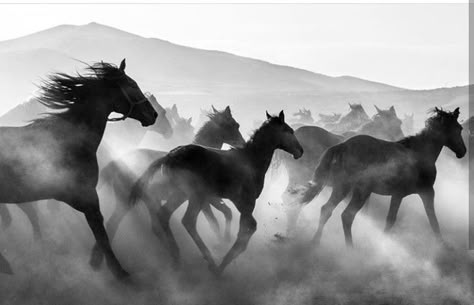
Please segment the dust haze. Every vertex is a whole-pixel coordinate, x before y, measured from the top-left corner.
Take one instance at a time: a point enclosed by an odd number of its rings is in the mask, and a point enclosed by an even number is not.
[[[289,179],[283,166],[275,166],[267,172],[264,190],[257,202],[254,214],[258,224],[247,250],[228,266],[220,278],[213,275],[181,222],[187,203],[183,204],[172,217],[171,225],[181,250],[183,262],[179,270],[173,269],[167,249],[152,232],[149,216],[142,204],[137,204],[120,225],[112,246],[124,268],[133,275],[127,284],[116,280],[104,264],[98,271],[89,266],[90,253],[95,241],[83,215],[62,203],[44,201],[37,203],[42,233],[41,240],[35,240],[30,222],[17,206],[8,204],[13,223],[0,234],[0,250],[13,267],[14,275],[0,274],[0,304],[206,304],[271,305],[298,304],[421,304],[434,305],[474,303],[474,255],[467,249],[469,204],[468,161],[456,159],[453,153],[445,147],[437,162],[435,209],[447,246],[441,246],[433,236],[420,198],[413,195],[403,200],[397,221],[390,235],[383,233],[390,198],[372,194],[369,204],[356,217],[352,228],[355,249],[346,249],[340,216],[347,203],[347,199],[338,206],[326,226],[320,246],[316,247],[310,242],[316,230],[321,207],[330,195],[330,187],[305,207],[293,234],[286,236],[286,216],[281,197]],[[290,119],[303,107],[310,109],[316,119],[317,114],[347,113],[349,101],[361,103],[371,118],[375,111],[373,104],[385,108],[394,105],[400,117],[414,115],[413,127],[405,135],[414,134],[423,128],[428,109],[437,106],[450,110],[460,106],[462,120],[468,120],[469,86],[423,90],[412,90],[352,77],[333,77],[226,53],[190,48],[157,39],[146,38],[96,23],[80,26],[64,25],[15,40],[0,43],[0,64],[7,65],[14,75],[0,70],[0,81],[13,84],[11,90],[1,90],[0,98],[8,101],[11,110],[0,117],[0,125],[21,125],[45,111],[29,98],[34,92],[33,82],[51,70],[71,72],[77,63],[70,57],[88,61],[101,59],[115,61],[126,56],[131,71],[142,89],[153,93],[164,108],[176,104],[182,116],[198,129],[201,110],[230,105],[235,119],[240,123],[242,135],[247,139],[265,118],[265,110],[277,114],[282,108]],[[224,218],[217,212],[222,233],[215,234],[204,217],[199,215],[198,230],[218,263],[230,248],[238,230],[238,213],[232,203],[224,200],[233,210],[232,242],[223,239]],[[104,220],[109,219],[117,201],[108,185],[98,189]],[[158,135],[148,132],[138,147],[164,150],[172,147]],[[127,149],[109,143],[114,158],[126,153]],[[103,144],[108,142],[107,132]]]

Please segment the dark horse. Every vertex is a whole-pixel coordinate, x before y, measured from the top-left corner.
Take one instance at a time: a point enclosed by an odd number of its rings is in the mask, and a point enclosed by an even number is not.
[[[110,245],[103,223],[103,217],[100,211],[98,197],[95,189],[98,178],[98,168],[96,152],[102,138],[109,115],[113,112],[122,113],[122,117],[114,120],[124,119],[128,117],[138,120],[145,126],[151,125],[155,122],[157,115],[135,81],[125,74],[125,61],[122,61],[120,67],[101,62],[88,67],[88,72],[83,75],[72,76],[60,73],[52,75],[41,86],[42,93],[39,97],[39,101],[50,108],[58,110],[23,127],[1,127],[0,138],[0,202],[17,204],[46,199],[57,199],[84,213],[88,223],[100,247],[96,253],[104,252],[110,269],[116,277],[121,278],[128,275],[115,256]],[[11,266],[0,253],[0,267],[3,271],[11,273]]]
[[[267,114],[267,119],[244,146],[226,151],[208,148],[197,145],[188,145],[179,147],[173,150],[164,157],[152,163],[134,187],[131,196],[131,204],[137,201],[144,193],[146,186],[157,171],[161,169],[160,184],[169,189],[171,185],[174,189],[173,195],[158,211],[157,215],[167,240],[171,255],[175,263],[179,263],[179,249],[169,226],[169,220],[172,213],[188,198],[189,204],[182,221],[182,223],[202,253],[210,268],[215,273],[220,274],[229,263],[245,250],[251,237],[256,230],[257,224],[252,214],[258,197],[263,189],[265,175],[275,150],[282,149],[292,154],[295,159],[300,158],[303,153],[303,149],[294,135],[292,128],[285,124],[283,110],[279,115],[274,117]],[[217,197],[230,199],[234,204],[240,213],[240,225],[237,239],[218,267],[210,252],[198,233],[196,226],[197,217],[200,211],[207,203]]]
[[[318,229],[314,238],[315,242],[319,244],[323,228],[336,206],[352,191],[352,199],[342,214],[342,222],[347,246],[352,246],[352,240],[351,227],[355,216],[371,193],[391,196],[391,201],[384,231],[388,232],[394,224],[402,199],[411,194],[418,194],[421,198],[432,229],[438,239],[442,240],[438,222],[435,212],[434,203],[435,192],[433,188],[436,176],[436,168],[435,163],[443,147],[447,147],[455,153],[457,158],[462,158],[466,152],[466,147],[461,135],[462,126],[457,121],[459,114],[459,107],[452,112],[444,111],[435,107],[434,115],[425,122],[426,126],[419,134],[405,138],[397,142],[391,142],[378,139],[368,136],[356,136],[330,148],[323,155],[314,173],[313,179],[301,199],[301,203],[309,203],[327,184],[333,187],[332,193],[327,203],[322,206]]]
[[[124,156],[109,163],[100,173],[99,185],[109,184],[112,186],[117,202],[113,213],[106,226],[111,241],[114,237],[120,223],[124,217],[130,210],[131,206],[128,202],[131,190],[137,179],[153,161],[165,156],[167,152],[159,151],[148,149],[139,149],[131,151]],[[240,126],[233,117],[229,105],[222,111],[217,111],[213,106],[213,112],[207,115],[209,119],[200,129],[196,135],[193,143],[208,147],[220,149],[224,143],[238,147],[243,145],[245,142],[239,130]],[[216,209],[223,213],[226,221],[225,238],[230,240],[230,233],[232,216],[232,212],[230,208],[218,198],[209,201]],[[159,230],[160,226],[155,216],[156,212],[161,206],[161,202],[157,205],[154,200],[145,200],[151,218],[152,228],[153,232],[158,236],[160,235]],[[203,209],[204,214],[210,223],[215,232],[219,233],[219,224],[208,204]],[[163,194],[158,194],[163,200],[167,200],[171,195],[168,190]],[[149,191],[153,192],[153,186],[151,186]],[[149,196],[143,196],[144,200]]]
[[[302,207],[293,201],[304,188],[307,181],[311,179],[316,164],[326,149],[343,141],[347,135],[347,138],[355,134],[347,134],[343,136],[332,133],[322,128],[314,126],[303,126],[295,130],[295,135],[303,147],[305,154],[301,159],[296,161],[284,155],[279,156],[288,173],[288,184],[285,191],[282,196],[284,205],[287,209],[288,224],[287,225],[287,234],[290,234],[296,225],[297,219]],[[393,141],[401,139],[403,135],[401,128],[401,121],[398,117],[393,106],[386,110],[380,110],[376,105],[377,114],[373,116],[372,120],[358,129],[357,133],[369,135],[383,139]]]

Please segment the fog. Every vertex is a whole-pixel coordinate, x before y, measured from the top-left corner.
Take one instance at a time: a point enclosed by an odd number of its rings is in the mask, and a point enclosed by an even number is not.
[[[34,241],[30,223],[17,207],[9,206],[13,216],[13,224],[0,235],[1,250],[14,269],[15,275],[0,274],[0,295],[2,304],[303,304],[473,304],[474,257],[467,249],[468,215],[468,169],[445,148],[438,161],[438,176],[435,186],[435,205],[443,236],[450,247],[440,247],[432,233],[420,199],[416,196],[408,196],[402,203],[396,224],[390,236],[382,233],[389,202],[389,197],[372,195],[368,206],[357,215],[352,229],[355,249],[345,247],[340,215],[348,202],[341,202],[327,223],[320,247],[315,247],[310,241],[316,229],[320,208],[330,193],[329,187],[303,210],[296,232],[289,237],[285,237],[286,219],[280,196],[288,183],[284,167],[268,172],[264,190],[259,199],[254,213],[258,223],[257,233],[251,239],[248,249],[229,266],[221,277],[216,277],[209,272],[198,250],[180,222],[187,203],[180,207],[173,217],[172,228],[176,235],[183,259],[180,270],[173,270],[166,249],[151,232],[149,218],[143,206],[138,205],[123,221],[112,245],[123,266],[133,274],[129,283],[122,283],[113,278],[105,265],[98,271],[93,271],[88,263],[93,237],[82,214],[63,204],[59,210],[51,209],[44,203],[38,203],[43,237],[41,241]],[[218,262],[232,245],[212,232],[207,221],[200,215],[198,229]],[[107,220],[114,206],[114,200],[107,186],[100,189],[101,208]],[[234,214],[233,237],[237,233],[238,213],[232,205]],[[224,225],[222,214],[217,213],[222,229]]]

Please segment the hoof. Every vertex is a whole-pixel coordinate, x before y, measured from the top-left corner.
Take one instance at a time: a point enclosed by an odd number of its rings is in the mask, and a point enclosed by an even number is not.
[[[12,269],[8,261],[0,255],[0,273],[4,273],[9,275],[13,275],[14,274]]]
[[[113,273],[116,278],[122,282],[127,283],[132,283],[131,278],[131,276],[128,272],[121,268],[121,269],[114,271],[113,272]]]
[[[99,253],[95,254],[93,254],[90,259],[89,263],[93,270],[97,271],[98,270],[99,270],[102,264],[103,260],[103,255],[102,255]]]
[[[208,266],[209,271],[213,274],[218,277],[222,274],[222,270],[214,264],[211,264],[211,262]]]

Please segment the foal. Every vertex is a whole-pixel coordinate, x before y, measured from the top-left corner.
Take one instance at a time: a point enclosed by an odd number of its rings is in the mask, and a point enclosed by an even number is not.
[[[283,110],[279,115],[274,117],[267,114],[267,119],[242,148],[237,148],[226,151],[208,148],[196,145],[188,145],[179,147],[153,163],[135,185],[131,195],[131,204],[135,203],[143,193],[147,185],[157,171],[161,169],[162,176],[158,186],[173,187],[173,196],[158,211],[157,216],[160,221],[169,244],[171,255],[176,264],[179,260],[179,250],[169,226],[169,220],[173,212],[188,198],[189,204],[182,221],[182,223],[198,247],[208,264],[211,271],[220,274],[229,263],[245,250],[251,237],[256,230],[257,223],[252,214],[258,197],[263,189],[265,175],[275,150],[280,149],[292,154],[296,160],[303,155],[303,149],[294,135],[293,129],[285,123]],[[201,209],[207,205],[209,201],[216,197],[230,199],[234,204],[240,213],[240,226],[237,239],[218,267],[210,252],[198,233],[196,227],[197,217]]]
[[[324,226],[335,208],[346,196],[349,192],[353,192],[352,198],[349,204],[342,214],[342,220],[346,244],[352,247],[352,240],[351,227],[355,216],[362,207],[371,193],[391,196],[391,201],[386,223],[385,232],[389,231],[394,224],[402,199],[411,194],[418,194],[421,198],[432,229],[438,239],[442,239],[434,207],[434,198],[435,192],[433,188],[436,176],[436,168],[435,163],[444,145],[452,150],[458,158],[462,158],[466,152],[466,147],[461,136],[462,127],[457,120],[459,116],[459,107],[452,112],[444,111],[435,107],[434,115],[425,122],[425,127],[419,134],[405,138],[397,142],[390,142],[381,140],[368,136],[356,136],[330,148],[323,155],[314,173],[313,179],[301,198],[301,203],[307,203],[317,196],[326,185],[331,185],[333,190],[328,202],[322,206],[318,229],[314,238],[315,243],[319,243]]]

